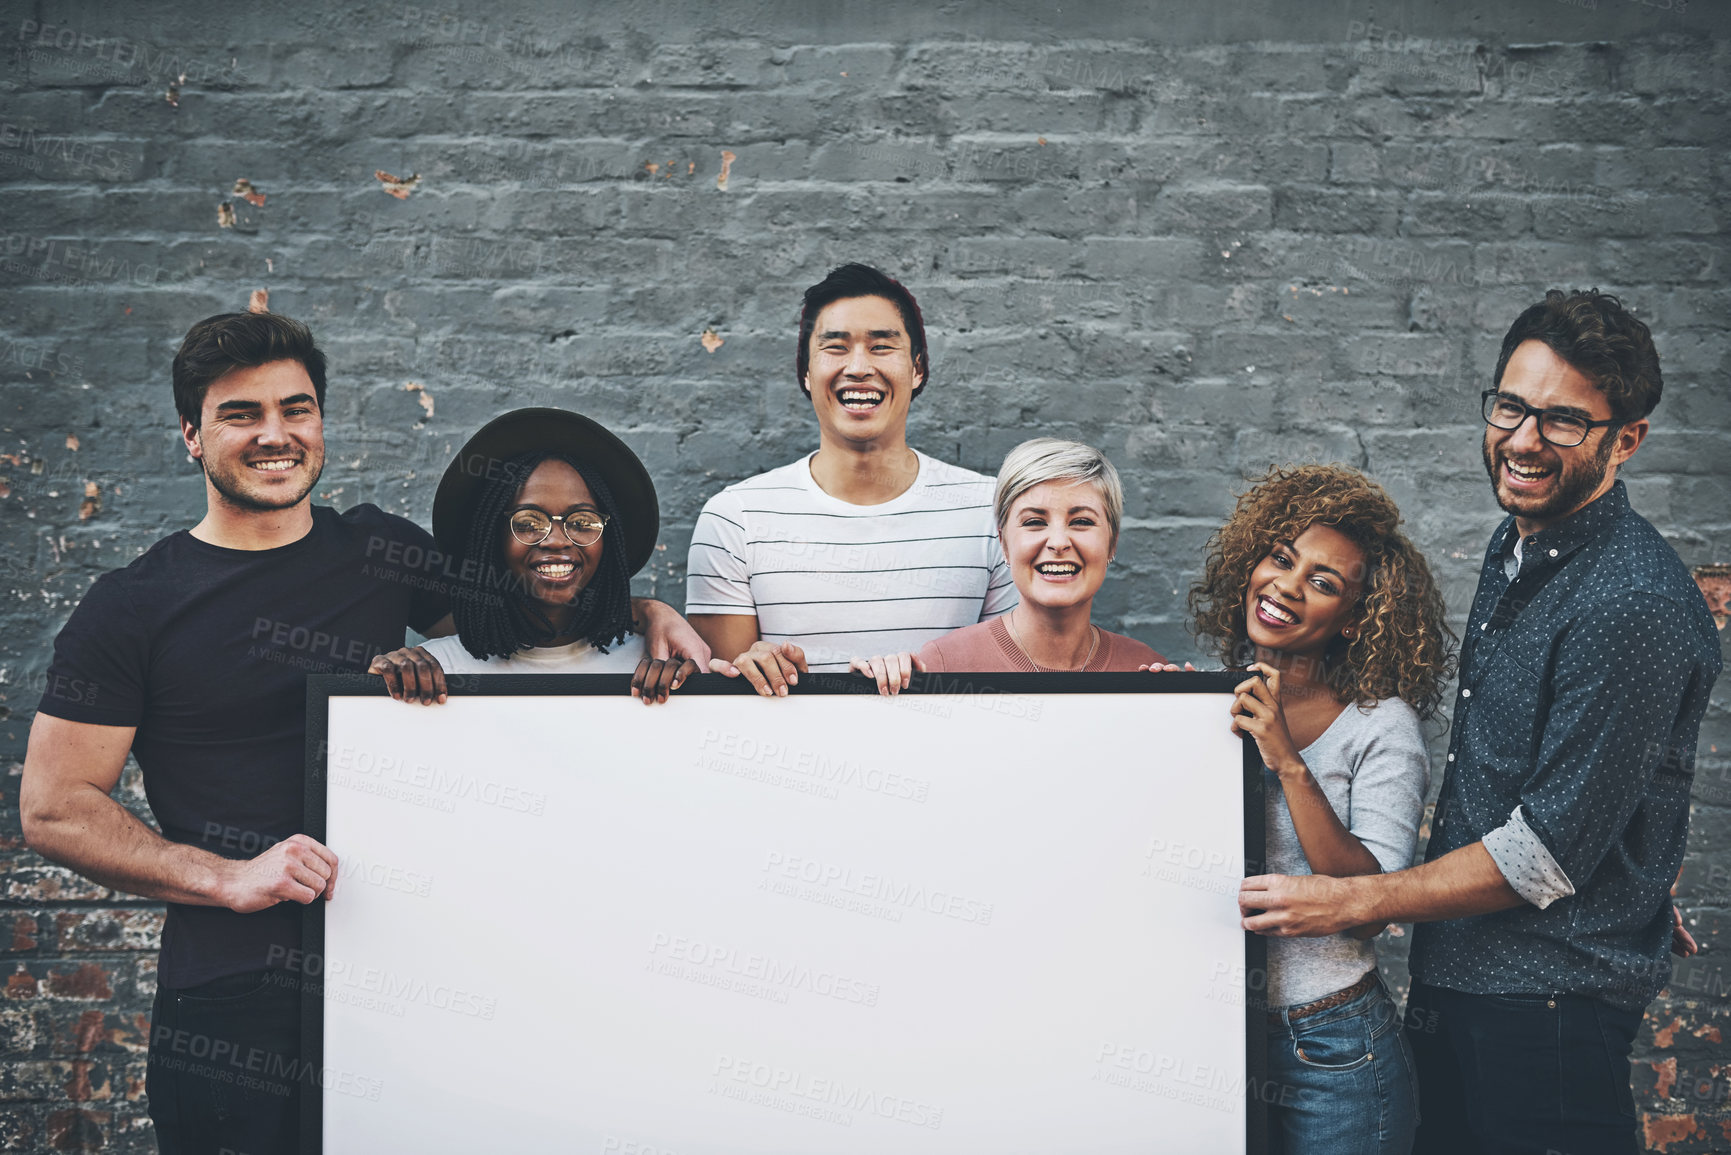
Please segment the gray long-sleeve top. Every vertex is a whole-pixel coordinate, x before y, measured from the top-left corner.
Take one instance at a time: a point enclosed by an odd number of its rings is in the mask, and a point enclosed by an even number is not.
[[[1299,752],[1344,826],[1366,846],[1386,873],[1411,867],[1429,778],[1428,758],[1418,716],[1409,704],[1391,697],[1366,710],[1349,704],[1321,736]],[[1376,965],[1375,943],[1338,934],[1323,938],[1268,938],[1268,1004],[1274,1008],[1313,1001],[1353,984]],[[1304,875],[1312,872],[1304,855],[1278,777],[1265,769],[1267,872]]]

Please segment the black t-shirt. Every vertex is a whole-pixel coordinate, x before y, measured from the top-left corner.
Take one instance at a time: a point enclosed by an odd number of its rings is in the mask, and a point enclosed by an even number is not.
[[[231,858],[248,858],[304,828],[305,678],[310,673],[364,673],[374,655],[403,646],[405,625],[423,631],[449,612],[437,548],[429,534],[408,521],[364,504],[345,513],[314,506],[312,531],[290,545],[259,551],[232,550],[205,543],[184,531],[165,538],[126,568],[103,575],[93,584],[58,636],[40,711],[73,722],[138,727],[131,750],[141,767],[147,798],[166,838]],[[300,903],[286,902],[247,916],[217,907],[168,904],[158,981],[172,990],[271,965],[287,965],[287,951],[300,947]]]

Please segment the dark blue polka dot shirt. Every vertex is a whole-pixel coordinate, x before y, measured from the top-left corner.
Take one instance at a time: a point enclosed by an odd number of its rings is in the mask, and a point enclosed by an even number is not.
[[[1450,746],[1426,861],[1480,840],[1525,904],[1510,910],[1421,925],[1415,932],[1411,970],[1424,983],[1470,993],[1583,994],[1632,1010],[1648,1003],[1669,978],[1670,890],[1684,855],[1697,736],[1721,662],[1718,635],[1701,593],[1672,548],[1630,505],[1620,480],[1609,492],[1573,516],[1517,543],[1514,517],[1506,518],[1491,539],[1466,631]],[[1511,581],[1504,564],[1518,543],[1519,568]]]

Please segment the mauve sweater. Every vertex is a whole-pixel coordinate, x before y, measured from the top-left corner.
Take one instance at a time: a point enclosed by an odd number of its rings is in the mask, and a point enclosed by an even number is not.
[[[1016,644],[1008,630],[1005,615],[956,630],[926,644],[916,654],[927,670],[935,672],[1040,672]],[[1099,645],[1082,672],[1122,671],[1133,672],[1143,665],[1165,663],[1166,659],[1146,645],[1129,637],[1101,630]]]

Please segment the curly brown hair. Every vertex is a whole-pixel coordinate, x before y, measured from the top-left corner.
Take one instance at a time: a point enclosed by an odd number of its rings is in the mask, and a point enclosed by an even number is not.
[[[1293,541],[1312,525],[1336,528],[1364,552],[1366,566],[1361,585],[1362,623],[1350,641],[1337,637],[1325,654],[1324,682],[1341,702],[1363,706],[1387,697],[1400,697],[1426,719],[1437,713],[1444,684],[1454,671],[1453,634],[1445,622],[1444,602],[1422,553],[1399,531],[1400,511],[1384,490],[1358,470],[1338,465],[1307,465],[1270,470],[1237,499],[1235,510],[1208,543],[1204,572],[1188,593],[1194,635],[1212,639],[1221,658],[1229,665],[1244,666],[1251,648],[1246,631],[1246,597],[1252,572],[1279,541]]]

